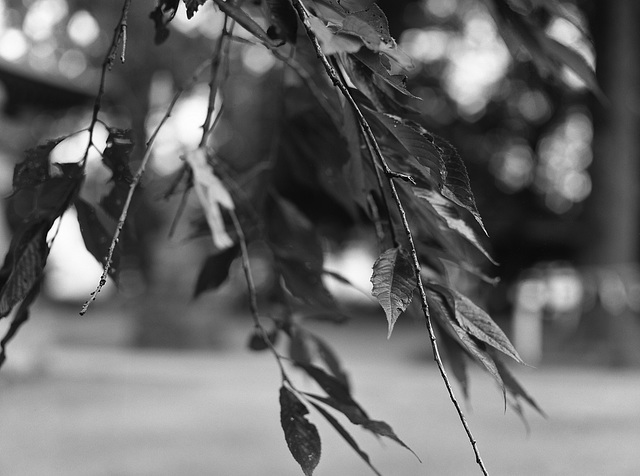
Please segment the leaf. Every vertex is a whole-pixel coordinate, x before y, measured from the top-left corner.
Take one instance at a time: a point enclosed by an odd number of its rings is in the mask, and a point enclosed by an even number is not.
[[[310,402],[311,404],[334,428],[360,457],[372,470],[376,475],[381,476],[381,474],[372,464],[368,455],[362,450],[360,448],[355,440],[339,422],[328,412],[322,407],[314,402]]]
[[[505,364],[499,359],[495,357],[495,363],[507,390],[517,401],[520,397],[523,399],[542,416],[546,417],[545,412],[541,409],[537,403],[515,378]]]
[[[356,37],[339,33],[337,31],[333,31],[325,25],[323,21],[316,17],[312,16],[309,19],[311,27],[319,41],[323,52],[326,56],[342,53],[352,53],[361,49],[363,45]]]
[[[112,173],[112,180],[116,182],[123,182],[130,184],[133,178],[129,165],[131,153],[134,147],[134,143],[132,139],[132,132],[128,129],[109,128],[109,133],[104,151],[102,156],[102,160],[105,165]]]
[[[187,18],[190,19],[192,18],[194,14],[198,11],[199,7],[204,4],[208,0],[184,0],[187,12]]]
[[[236,245],[208,257],[205,261],[198,276],[194,292],[194,298],[196,298],[205,291],[215,290],[227,280],[229,273],[230,266],[238,255],[240,247]]]
[[[257,23],[245,12],[238,6],[231,2],[222,0],[215,0],[217,7],[224,13],[233,19],[241,26],[258,39],[273,47],[280,46],[275,42],[274,42],[264,29]]]
[[[449,296],[449,301],[453,300],[455,308],[455,313],[454,317],[461,327],[474,337],[510,357],[519,363],[524,364],[517,351],[504,333],[488,314],[467,297],[457,291],[443,287],[431,282],[428,286],[437,291],[442,295]]]
[[[389,58],[393,60],[402,68],[411,68],[413,65],[410,57],[400,50],[390,33],[387,19],[383,11],[377,4],[373,3],[371,6],[363,10],[353,12],[347,15],[344,20],[341,27],[340,32],[351,34],[360,37],[367,48],[373,51],[382,53]]]
[[[49,252],[49,248],[46,241],[46,236],[50,226],[47,222],[37,222],[27,225],[23,231],[15,235],[12,240],[10,254],[8,254],[0,274],[5,278],[0,289],[0,318],[7,316],[16,304],[25,298],[34,286],[40,281]]]
[[[427,183],[435,185],[439,188],[445,183],[446,177],[446,166],[439,149],[436,144],[435,137],[423,127],[416,122],[393,115],[365,109],[366,112],[371,115],[387,129],[400,143],[405,150],[416,158],[420,164],[425,168],[421,171],[422,177]]]
[[[306,476],[311,476],[317,465],[320,459],[321,453],[321,442],[319,434],[315,425],[308,421],[306,417],[308,410],[290,390],[283,386],[280,389],[280,394],[279,399],[281,411],[280,415],[282,428],[284,432],[286,442],[292,455],[301,467]]]
[[[222,181],[215,175],[211,166],[208,162],[206,152],[201,148],[199,148],[185,155],[185,159],[193,173],[193,180],[196,193],[205,214],[206,219],[210,229],[213,242],[217,249],[221,250],[233,246],[233,241],[226,230],[221,211],[221,207],[232,211],[235,208],[233,200]]]
[[[315,343],[317,347],[319,356],[326,365],[333,376],[336,378],[347,387],[347,391],[350,391],[350,387],[347,375],[343,369],[339,359],[333,349],[321,338],[313,334],[309,334],[309,336]]]
[[[14,169],[13,178],[12,182],[14,190],[28,189],[33,188],[51,178],[49,156],[52,150],[61,142],[68,137],[61,137],[54,140],[47,141],[46,143],[27,150],[25,152],[24,160],[16,165]]]
[[[398,91],[405,95],[414,99],[421,99],[406,89],[406,75],[392,75],[386,67],[382,64],[382,60],[380,54],[368,49],[362,49],[354,54],[353,57],[363,64],[384,81]]]
[[[13,338],[21,326],[29,319],[30,313],[30,305],[34,302],[40,291],[40,287],[42,279],[38,279],[34,284],[22,301],[12,320],[11,324],[0,342],[0,368],[1,368],[6,359],[6,346]]]
[[[375,0],[319,0],[320,2],[330,6],[341,12],[352,12],[365,10],[375,3]]]
[[[463,349],[456,339],[452,338],[448,333],[444,332],[439,335],[441,343],[446,352],[447,360],[454,376],[460,385],[465,399],[469,399],[469,382],[467,370],[467,361]]]
[[[291,203],[279,197],[272,197],[267,204],[266,216],[267,234],[279,269],[285,282],[287,288],[293,295],[309,305],[331,309],[337,309],[335,301],[324,285],[322,279],[324,258],[322,248],[314,227],[304,215]]]
[[[248,344],[249,349],[255,351],[262,351],[266,350],[270,348],[270,345],[276,345],[279,334],[278,329],[274,329],[270,331],[265,335],[261,329],[254,329],[250,336]]]
[[[349,387],[341,380],[329,374],[319,367],[305,363],[297,363],[296,365],[304,370],[310,377],[314,379],[323,390],[332,398],[336,401],[348,406],[353,407],[360,413],[366,417],[365,413],[351,396]]]
[[[479,238],[475,232],[460,215],[457,209],[447,199],[437,192],[421,188],[414,187],[413,191],[416,196],[427,201],[436,213],[444,222],[448,229],[458,233],[486,257],[492,264],[497,264],[482,244]]]
[[[104,266],[107,266],[107,258],[112,239],[113,234],[107,231],[99,219],[95,209],[88,203],[79,197],[74,202],[74,206],[76,210],[78,222],[83,240],[86,248],[93,256],[96,260]],[[119,270],[120,252],[119,246],[116,245],[109,268],[109,274],[112,278],[117,279]]]
[[[297,39],[298,19],[296,12],[289,0],[265,0],[263,4],[267,11],[267,17],[271,25],[266,33],[273,39],[286,41],[291,44],[295,44]]]
[[[454,308],[446,302],[445,298],[439,293],[434,291],[429,284],[426,290],[429,307],[433,316],[440,322],[442,329],[457,341],[463,349],[489,372],[504,391],[504,384],[493,359],[485,350],[481,349],[467,331],[460,326],[454,316],[455,312]]]
[[[373,286],[372,294],[378,301],[385,312],[388,323],[388,338],[390,337],[397,319],[407,308],[411,302],[417,283],[415,272],[411,258],[406,251],[399,247],[390,249],[382,253],[373,266],[373,272],[371,280]]]
[[[309,393],[304,394],[331,407],[341,412],[354,424],[358,425],[376,435],[391,439],[409,451],[420,461],[421,461],[417,454],[396,435],[390,425],[383,421],[371,420],[358,404],[354,401],[350,404],[339,400],[330,395],[328,398]]]
[[[170,31],[167,26],[170,21],[174,18],[179,4],[179,0],[158,0],[156,7],[148,16],[154,21],[155,33],[154,40],[155,44],[161,44],[168,38]]]
[[[469,211],[480,225],[487,236],[488,234],[483,223],[476,204],[475,198],[471,190],[471,185],[465,164],[455,148],[444,139],[436,135],[433,135],[436,144],[439,149],[444,162],[446,174],[444,183],[441,187],[441,193],[446,197],[458,205]]]
[[[311,351],[307,343],[308,333],[299,327],[294,327],[287,330],[290,338],[288,350],[289,358],[297,365],[306,365],[310,364],[312,360]]]

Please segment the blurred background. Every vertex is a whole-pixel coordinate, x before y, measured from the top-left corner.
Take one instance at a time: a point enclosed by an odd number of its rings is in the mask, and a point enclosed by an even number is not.
[[[529,433],[512,412],[504,415],[501,396],[487,376],[474,372],[468,411],[488,467],[498,475],[640,474],[640,297],[638,184],[640,176],[640,4],[632,1],[581,0],[556,2],[559,14],[539,14],[548,36],[577,50],[595,68],[607,101],[598,100],[568,67],[560,75],[544,74],[524,54],[512,55],[482,0],[378,1],[401,48],[414,59],[407,87],[424,100],[413,103],[430,129],[451,141],[465,161],[498,267],[487,272],[501,281],[478,291],[481,302],[510,337],[525,360],[537,369],[514,369],[550,417],[529,416]],[[138,237],[123,266],[119,291],[109,284],[87,316],[78,317],[80,306],[97,284],[102,267],[86,252],[75,219],[63,219],[47,268],[45,290],[26,325],[9,348],[7,363],[0,376],[0,474],[22,475],[299,474],[278,429],[277,368],[270,358],[245,350],[251,325],[239,266],[233,266],[230,282],[218,291],[191,299],[201,264],[211,250],[208,240],[179,233],[166,239],[179,201],[161,198],[182,164],[179,156],[198,145],[207,105],[207,78],[183,95],[160,135],[144,183],[146,198],[132,218]],[[353,377],[356,397],[375,417],[386,420],[425,461],[421,466],[406,452],[356,434],[384,474],[478,474],[470,449],[431,362],[428,339],[419,322],[403,319],[388,342],[384,315],[367,295],[374,254],[339,218],[329,221],[341,245],[327,255],[327,268],[340,271],[365,292],[356,294],[332,282],[327,283],[355,316],[349,325],[310,324],[332,342]],[[87,127],[105,53],[120,12],[120,2],[79,0],[2,0],[0,4],[0,194],[10,196],[13,166],[29,146]],[[175,92],[209,56],[222,27],[222,16],[208,1],[190,21],[181,5],[166,43],[153,45],[152,2],[132,2],[128,25],[127,62],[109,72],[103,118],[109,125],[133,129],[137,144],[143,144],[163,116]],[[216,145],[238,168],[249,169],[267,152],[271,120],[284,93],[282,66],[264,47],[237,42],[230,50],[232,80],[224,86],[225,111],[216,133]],[[363,462],[325,426],[320,425],[326,450],[316,474],[370,474]],[[80,159],[88,136],[80,131],[54,149],[54,161],[72,162]],[[0,252],[7,252],[12,220],[20,213],[10,201],[0,216]],[[98,152],[94,152],[88,185],[106,180]],[[96,144],[103,148],[109,131],[98,126]],[[255,264],[259,284],[270,277]],[[537,3],[522,0],[514,3],[525,9]]]

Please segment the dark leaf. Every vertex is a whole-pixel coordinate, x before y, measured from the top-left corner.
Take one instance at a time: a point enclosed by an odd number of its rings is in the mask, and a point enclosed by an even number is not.
[[[369,456],[365,452],[361,450],[357,443],[354,439],[338,421],[328,412],[322,407],[314,402],[310,402],[313,406],[334,428],[361,458],[372,470],[376,475],[381,476],[381,473],[371,464]]]
[[[474,339],[470,336],[468,332],[459,325],[455,316],[455,309],[451,303],[447,302],[446,298],[438,292],[435,292],[430,284],[426,290],[428,302],[431,313],[440,323],[442,329],[459,342],[462,348],[491,374],[504,391],[504,384],[493,359],[486,351],[482,349]]]
[[[421,99],[406,89],[406,75],[392,75],[386,67],[382,64],[380,54],[368,49],[361,49],[352,55],[354,57],[372,71],[373,73],[395,89],[405,95],[414,99]]]
[[[322,282],[323,266],[323,251],[314,227],[304,215],[295,207],[291,203],[280,198],[273,198],[268,202],[266,219],[268,236],[279,269],[284,279],[287,289],[296,297],[308,304],[331,309],[336,309],[336,303]]]
[[[307,364],[299,364],[298,366],[304,370],[310,377],[314,379],[323,390],[335,401],[347,406],[354,408],[354,412],[361,413],[363,418],[366,418],[366,414],[353,399],[350,393],[349,387],[339,379],[329,374],[322,369],[313,365]]]
[[[0,342],[0,369],[6,358],[6,346],[13,338],[23,324],[29,319],[30,313],[30,307],[40,293],[41,278],[33,286],[22,301],[16,312],[8,329]]]
[[[0,274],[7,277],[0,290],[0,318],[7,316],[16,304],[25,298],[41,278],[49,252],[49,248],[46,241],[46,237],[50,224],[43,222],[37,222],[27,226],[23,232],[14,235],[11,246],[14,250],[5,262]]]
[[[366,10],[374,4],[376,0],[320,0],[320,2],[333,7],[338,11],[343,12],[354,12]]]
[[[288,334],[290,338],[288,350],[289,356],[296,364],[301,366],[310,364],[312,360],[311,351],[307,342],[308,336],[307,332],[298,327],[293,327],[289,329]]]
[[[240,249],[238,244],[208,257],[205,261],[198,276],[194,292],[194,298],[206,291],[215,290],[227,280],[229,273],[230,266],[238,255]]]
[[[430,184],[435,185],[439,188],[445,183],[446,177],[446,169],[445,164],[434,136],[423,127],[416,122],[393,115],[369,110],[365,110],[370,114],[386,128],[400,143],[406,151],[415,157],[423,168],[422,173],[422,178]]]
[[[281,40],[285,41],[291,44],[295,44],[297,39],[298,18],[294,9],[289,0],[264,0],[264,5],[267,10],[267,17],[272,26],[266,31],[272,39]]]
[[[13,180],[13,187],[16,191],[21,189],[32,188],[46,181],[51,177],[49,156],[51,152],[59,143],[63,141],[67,137],[61,137],[25,151],[25,155],[24,160],[16,165],[14,169]]]
[[[333,349],[321,338],[313,334],[309,334],[309,336],[315,343],[317,347],[319,358],[325,363],[331,374],[347,387],[347,391],[350,391],[348,378],[342,367],[341,363]]]
[[[113,234],[112,232],[107,231],[98,217],[95,209],[89,203],[78,197],[74,202],[81,234],[86,248],[93,255],[96,260],[104,266],[107,266],[107,258]],[[109,274],[112,278],[117,279],[119,270],[120,252],[119,246],[117,245],[112,257],[112,261],[109,265]]]
[[[389,33],[389,29],[387,19],[380,7],[373,3],[367,9],[356,11],[346,16],[342,24],[342,31],[360,37],[368,48],[377,52],[383,45],[388,45],[395,44],[395,42]]]
[[[471,335],[520,363],[524,363],[507,337],[500,328],[486,312],[474,303],[469,298],[458,292],[433,283],[428,286],[447,298],[450,303],[453,301],[455,306],[455,313],[454,317],[459,325]]]
[[[279,399],[281,411],[280,415],[282,428],[284,432],[286,442],[292,455],[301,467],[306,476],[311,476],[320,459],[321,453],[321,442],[319,434],[315,425],[308,421],[306,417],[308,410],[290,390],[283,386],[280,389],[280,394]]]
[[[170,31],[167,26],[170,21],[174,18],[179,4],[179,0],[158,0],[156,7],[150,14],[149,17],[154,21],[155,33],[154,40],[155,44],[161,44],[168,38]]]
[[[216,2],[216,6],[224,13],[236,21],[240,25],[258,39],[270,45],[276,47],[280,45],[273,41],[260,25],[253,20],[250,16],[234,3],[228,1],[226,2]]]
[[[371,280],[373,286],[372,293],[384,310],[388,321],[388,337],[390,337],[397,319],[404,312],[411,302],[415,290],[417,286],[417,280],[412,260],[408,253],[401,248],[392,248],[382,253],[374,264]]]
[[[507,390],[517,402],[521,398],[527,402],[532,407],[542,416],[547,417],[543,410],[539,407],[537,403],[515,378],[507,367],[499,358],[495,358],[495,363]],[[513,409],[518,411],[518,407]]]
[[[442,332],[439,337],[439,341],[442,345],[446,352],[447,360],[454,376],[460,385],[465,399],[469,399],[469,381],[468,377],[466,356],[463,349],[456,339],[452,338],[447,332]]]
[[[255,329],[250,336],[248,344],[249,349],[255,351],[264,351],[270,348],[269,342],[270,343],[275,346],[279,334],[277,328],[270,331],[265,335],[261,329]]]
[[[441,188],[441,193],[453,202],[469,211],[480,225],[485,233],[487,233],[478,210],[474,196],[471,190],[471,185],[465,165],[455,148],[444,139],[438,136],[433,135],[436,145],[439,149],[444,162],[446,174],[444,183]]]
[[[464,219],[456,208],[453,203],[439,193],[425,188],[415,188],[414,186],[413,191],[416,196],[427,201],[442,221],[442,225],[439,224],[440,227],[457,233],[472,245],[486,257],[492,264],[497,264],[482,244],[477,234]]]
[[[352,423],[360,426],[378,436],[382,436],[391,439],[408,450],[420,461],[420,459],[415,452],[402,441],[388,424],[382,421],[371,420],[357,403],[354,401],[350,404],[336,399],[332,396],[327,397],[306,393],[306,395],[331,407],[343,413]]]
[[[198,11],[199,7],[204,4],[207,0],[184,0],[187,12],[187,18],[190,19],[192,18],[194,14]]]
[[[102,160],[106,167],[110,169],[112,173],[112,180],[116,182],[123,182],[130,184],[133,177],[129,166],[130,156],[134,146],[131,130],[126,130],[114,128],[110,128],[104,151]]]

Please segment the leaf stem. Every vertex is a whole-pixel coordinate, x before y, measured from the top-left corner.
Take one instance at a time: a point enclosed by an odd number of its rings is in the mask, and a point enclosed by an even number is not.
[[[387,177],[390,190],[401,217],[404,230],[409,243],[414,270],[416,274],[418,287],[421,299],[422,309],[433,352],[433,356],[452,402],[469,440],[482,473],[487,476],[488,472],[481,457],[476,440],[471,431],[463,411],[455,395],[442,361],[430,315],[428,303],[421,276],[421,268],[414,240],[406,214],[393,179],[398,178],[405,179],[390,169],[381,151],[374,135],[365,117],[347,87],[340,79],[337,73],[322,50],[319,41],[312,28],[309,20],[310,14],[301,0],[291,0],[301,20],[318,57],[323,64],[326,72],[333,83],[343,94],[353,108],[366,138],[368,145],[372,147],[375,154]]]

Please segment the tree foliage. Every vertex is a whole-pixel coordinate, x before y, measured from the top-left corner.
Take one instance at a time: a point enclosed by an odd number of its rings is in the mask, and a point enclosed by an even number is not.
[[[342,414],[350,423],[407,447],[387,423],[371,419],[352,395],[348,378],[337,356],[324,340],[307,330],[298,315],[313,310],[341,323],[345,313],[325,286],[324,245],[332,237],[321,214],[309,207],[307,196],[291,192],[302,189],[318,198],[320,209],[328,209],[367,230],[377,241],[380,253],[372,272],[373,293],[387,316],[389,337],[395,324],[415,300],[422,311],[434,357],[483,473],[487,470],[450,384],[438,347],[444,345],[451,369],[467,393],[466,365],[474,360],[494,378],[515,410],[522,414],[522,402],[541,410],[502,362],[503,356],[522,364],[516,349],[490,316],[457,288],[450,271],[481,275],[479,267],[494,263],[487,249],[486,233],[463,160],[449,141],[427,130],[420,115],[407,104],[416,97],[407,89],[404,72],[412,63],[391,35],[384,12],[373,0],[267,0],[251,2],[211,0],[224,15],[224,24],[212,51],[211,59],[195,73],[191,86],[207,71],[211,97],[199,147],[184,154],[184,165],[169,194],[195,192],[215,251],[202,263],[193,296],[216,289],[228,279],[230,265],[239,258],[244,272],[254,324],[248,347],[272,353],[281,371],[281,421],[286,443],[305,474],[310,475],[320,460],[320,435],[307,415],[314,408],[377,475],[371,460],[335,415]],[[86,248],[105,267],[102,279],[81,313],[86,311],[108,278],[118,279],[121,234],[157,135],[183,90],[178,93],[145,146],[135,151],[131,131],[111,127],[101,162],[111,173],[106,194],[94,203],[82,194],[88,155],[100,117],[105,81],[126,38],[129,1],[125,1],[111,46],[106,55],[89,130],[90,136],[84,156],[78,163],[52,164],[50,154],[64,137],[30,149],[16,167],[13,180],[14,195],[27,205],[0,272],[0,319],[14,311],[10,328],[1,343],[0,364],[5,358],[5,347],[28,316],[29,306],[36,298],[58,219],[71,206],[75,207]],[[225,84],[229,79],[230,47],[243,41],[265,46],[297,79],[286,86],[291,97],[303,98],[296,107],[285,104],[278,125],[280,132],[269,153],[249,169],[234,166],[216,147],[212,139],[225,108],[215,107],[218,99],[224,104]],[[484,0],[511,47],[525,49],[543,73],[558,73],[566,64],[600,95],[592,70],[578,54],[547,37],[533,22],[532,10],[564,15],[553,2],[518,0]],[[265,245],[274,275],[272,295],[267,303],[259,299],[252,275],[252,245]],[[178,0],[159,0],[150,15],[155,27],[155,43],[170,41],[171,23],[182,3]],[[322,395],[297,389],[290,368],[297,369],[314,381]],[[183,0],[188,19],[196,15],[206,0]],[[288,355],[279,343],[288,340]],[[131,170],[133,160],[139,161],[136,173]]]

